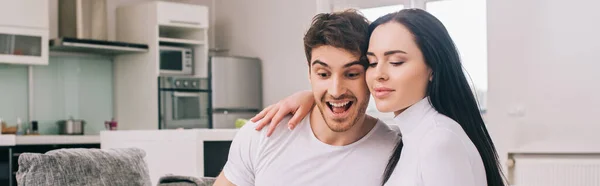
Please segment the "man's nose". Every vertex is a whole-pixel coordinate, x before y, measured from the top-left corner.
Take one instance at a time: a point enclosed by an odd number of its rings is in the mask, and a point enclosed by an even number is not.
[[[346,91],[346,89],[343,80],[340,79],[342,78],[336,77],[334,78],[330,88],[329,87],[328,92],[332,97],[337,98],[341,97]]]

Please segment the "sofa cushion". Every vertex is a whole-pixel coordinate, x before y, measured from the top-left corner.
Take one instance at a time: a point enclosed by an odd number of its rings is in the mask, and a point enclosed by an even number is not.
[[[109,186],[116,185],[147,186],[151,185],[148,168],[144,160],[145,154],[143,150],[135,148],[127,148],[125,149],[62,149],[50,151],[44,154],[32,153],[24,153],[20,155],[18,161],[19,165],[19,169],[16,176],[18,185],[28,186],[39,185],[59,185],[63,186],[80,185],[104,185]]]
[[[188,176],[171,175],[167,175],[160,178],[158,186],[212,186],[216,180],[216,178],[210,177],[202,177],[200,178]]]

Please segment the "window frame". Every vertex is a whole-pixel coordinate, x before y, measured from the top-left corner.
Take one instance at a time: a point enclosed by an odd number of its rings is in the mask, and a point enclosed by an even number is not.
[[[353,8],[362,9],[378,7],[384,6],[397,5],[402,4],[406,8],[415,8],[426,9],[426,3],[430,2],[441,1],[446,1],[444,0],[371,0],[367,1],[361,0],[316,0],[317,6],[317,13],[323,13],[341,10],[348,8]]]

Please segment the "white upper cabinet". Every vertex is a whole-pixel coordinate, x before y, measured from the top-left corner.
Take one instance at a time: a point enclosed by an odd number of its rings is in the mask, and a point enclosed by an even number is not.
[[[48,37],[49,33],[48,24],[48,0],[5,0],[0,3],[0,63],[20,64],[31,65],[48,65]]]
[[[49,16],[48,9],[48,0],[2,0],[0,3],[0,25],[5,26],[10,26],[30,28],[39,28],[48,29]]]
[[[169,2],[163,2],[159,1],[157,4],[158,21],[159,25],[172,26],[188,27],[203,28],[208,28],[209,24],[208,15],[208,8],[204,6],[177,3]]]

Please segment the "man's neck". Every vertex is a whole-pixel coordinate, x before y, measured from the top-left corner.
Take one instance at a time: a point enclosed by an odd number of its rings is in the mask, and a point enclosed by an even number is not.
[[[359,117],[357,123],[348,130],[343,132],[336,132],[331,130],[327,125],[320,111],[317,107],[314,107],[310,115],[310,123],[312,130],[313,134],[321,141],[327,144],[335,146],[342,146],[351,144],[359,140],[369,133],[374,127],[377,122],[377,120],[365,114]]]

